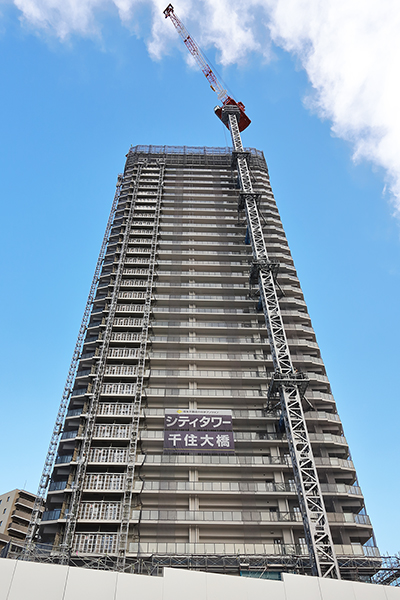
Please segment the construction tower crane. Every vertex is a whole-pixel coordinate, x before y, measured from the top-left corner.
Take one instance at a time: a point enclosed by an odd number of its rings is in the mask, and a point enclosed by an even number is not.
[[[313,574],[320,577],[340,578],[340,574],[309,436],[302,405],[302,398],[308,377],[294,369],[287,340],[278,298],[274,276],[278,266],[269,260],[260,219],[258,204],[259,196],[253,189],[248,162],[248,156],[243,147],[240,133],[251,123],[245,112],[244,105],[229,96],[208,64],[202,52],[174,11],[173,7],[170,3],[164,11],[165,18],[170,18],[189,51],[194,57],[223,105],[215,108],[216,114],[230,131],[233,145],[233,158],[236,164],[240,183],[239,210],[245,210],[248,234],[252,248],[253,260],[249,282],[258,284],[274,366],[274,372],[269,386],[268,399],[279,398],[286,431],[298,497]]]
[[[238,118],[239,130],[241,132],[247,128],[251,122],[246,114],[244,105],[240,102],[236,102],[233,98],[228,95],[227,91],[220,82],[207,62],[206,58],[200,48],[175,13],[173,5],[169,4],[163,12],[166,18],[170,18],[186,46],[196,61],[209,83],[211,88],[217,95],[223,106],[235,106],[239,108]],[[217,106],[215,110],[218,117],[224,122],[222,118],[222,107]],[[229,129],[229,124],[225,122],[226,127]]]

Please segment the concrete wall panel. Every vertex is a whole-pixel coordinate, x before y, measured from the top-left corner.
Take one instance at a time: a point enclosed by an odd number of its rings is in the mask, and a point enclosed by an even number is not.
[[[62,599],[66,581],[68,569],[66,566],[17,561],[16,567],[9,594],[6,600],[57,600]]]
[[[363,583],[353,582],[353,587],[354,593],[356,600],[387,600],[385,592],[384,586],[374,585]]]
[[[341,581],[330,579],[325,579],[319,578],[318,580],[321,593],[323,600],[338,600],[339,597],[342,600],[356,600],[355,593],[353,587],[353,583],[350,581]]]
[[[142,575],[135,575],[118,573],[115,600],[163,600],[163,596],[164,578],[160,577],[153,577]]]
[[[67,582],[64,596],[61,596],[62,600],[115,600],[115,595],[117,579],[117,573],[113,572],[80,568],[70,568],[68,574]],[[59,597],[55,596],[51,600],[55,600]]]
[[[400,588],[309,577],[287,574],[283,574],[283,581],[274,581],[175,569],[164,569],[164,577],[152,577],[141,575],[118,574],[114,572],[76,568],[57,565],[23,562],[0,558],[0,600],[189,600],[284,600],[400,600]]]
[[[7,597],[17,563],[17,561],[13,560],[0,559],[0,600],[7,600]]]
[[[243,582],[244,578],[240,578],[230,575],[223,578],[217,574],[207,573],[206,579],[207,591],[206,600],[220,600],[225,598],[229,598],[229,600],[244,600],[246,597],[246,582]]]
[[[285,588],[286,596],[287,600],[322,600],[322,598],[317,578],[297,575],[287,574],[286,573],[282,575]]]
[[[183,569],[176,569],[166,568],[164,571],[164,583],[163,600],[206,600],[207,596],[207,587],[206,582],[207,572],[188,571]]]
[[[384,589],[386,597],[387,600],[400,600],[400,587],[385,586]]]
[[[246,580],[244,594],[239,600],[266,600],[266,593],[268,599],[279,600],[286,600],[285,587],[283,581],[272,581],[260,579],[246,578],[241,578],[241,580]]]

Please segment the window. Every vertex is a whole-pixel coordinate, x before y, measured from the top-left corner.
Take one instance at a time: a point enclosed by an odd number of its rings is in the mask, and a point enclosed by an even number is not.
[[[10,499],[10,496],[7,497],[7,503]]]
[[[0,524],[0,528],[2,526],[3,522],[1,519]]]
[[[3,514],[5,514],[7,510],[6,507],[3,511]]]

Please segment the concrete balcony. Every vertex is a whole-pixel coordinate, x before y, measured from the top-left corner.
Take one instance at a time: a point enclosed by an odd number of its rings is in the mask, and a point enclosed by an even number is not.
[[[8,535],[12,536],[15,535],[18,537],[25,536],[28,530],[28,525],[25,525],[11,521],[7,527],[7,531]]]
[[[346,438],[344,436],[336,435],[328,433],[309,433],[309,438],[311,442],[331,443],[335,445],[341,445],[347,447],[348,446]]]
[[[18,518],[18,520],[20,520],[24,521],[29,524],[32,512],[31,511],[27,512],[21,510],[15,509],[12,514],[12,517]]]
[[[25,496],[21,495],[16,499],[15,503],[16,507],[24,507],[29,509],[33,509],[35,501],[35,497],[32,495],[29,499],[24,497]]]
[[[315,463],[317,467],[333,467],[347,470],[351,471],[355,471],[354,465],[351,460],[342,459],[334,457],[315,457]]]
[[[371,522],[369,516],[365,515],[356,514],[350,513],[327,513],[328,519],[331,524],[335,523],[340,524],[353,524],[363,526],[371,526]]]
[[[341,484],[331,484],[321,483],[320,486],[322,492],[324,496],[344,496],[351,497],[356,496],[362,498],[361,488],[357,486],[348,485],[340,483]]]

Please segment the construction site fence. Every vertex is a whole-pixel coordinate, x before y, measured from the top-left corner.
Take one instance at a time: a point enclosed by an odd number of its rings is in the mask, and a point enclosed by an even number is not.
[[[265,577],[268,572],[287,572],[297,574],[310,574],[311,568],[309,557],[302,555],[251,555],[247,554],[227,555],[200,555],[157,554],[142,556],[137,555],[128,557],[124,569],[118,566],[117,556],[113,555],[91,556],[76,552],[70,552],[66,555],[60,548],[43,544],[35,544],[28,548],[8,544],[1,553],[1,557],[43,563],[58,564],[102,570],[115,571],[156,576],[162,576],[164,567],[181,568],[257,577]],[[392,556],[367,557],[339,556],[338,560],[341,573],[343,578],[352,580],[400,587],[400,555]]]

